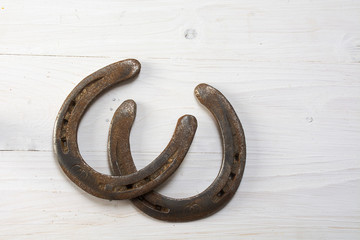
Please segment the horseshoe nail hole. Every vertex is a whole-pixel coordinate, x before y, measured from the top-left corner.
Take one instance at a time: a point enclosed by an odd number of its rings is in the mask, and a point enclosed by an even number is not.
[[[63,151],[66,152],[68,151],[68,146],[66,137],[62,137],[61,140],[61,146]]]
[[[235,153],[234,157],[235,161],[239,161],[239,153]]]
[[[63,119],[63,127],[66,127],[67,123],[68,125],[68,120],[67,119]]]
[[[235,173],[231,173],[229,176],[229,180],[234,180],[234,179],[236,175]]]
[[[132,189],[133,188],[133,184],[129,184],[127,185],[126,186],[127,189]]]
[[[72,112],[74,108],[76,103],[74,102],[76,101],[72,100],[69,105],[68,110],[68,112],[72,113],[70,112]]]
[[[165,207],[163,207],[159,205],[154,204],[149,201],[143,197],[141,196],[139,196],[138,199],[144,203],[142,204],[144,204],[150,208],[160,212],[167,213],[171,212],[170,211],[170,209]]]
[[[221,191],[217,193],[218,198],[219,197],[222,197],[225,193],[223,189]]]
[[[123,191],[123,187],[119,186],[115,186],[112,188],[112,192],[116,192],[115,193]]]
[[[147,178],[144,178],[145,183],[146,182],[150,182],[150,178],[149,177],[145,177]]]
[[[154,206],[155,210],[165,213],[169,213],[170,211],[170,209],[157,205]]]

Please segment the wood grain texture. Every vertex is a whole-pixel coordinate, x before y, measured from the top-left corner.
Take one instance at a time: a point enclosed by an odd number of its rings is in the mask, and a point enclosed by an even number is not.
[[[360,2],[352,0],[304,1],[266,0],[246,1],[227,0],[193,1],[157,1],[81,0],[77,1],[4,0],[0,4],[0,239],[202,239],[360,239]],[[106,151],[108,128],[114,111],[126,99],[134,99],[139,106],[131,137],[131,148],[138,168],[144,167],[161,152],[171,137],[177,120],[181,115],[191,114],[197,117],[199,126],[189,154],[175,175],[159,191],[173,197],[186,197],[200,192],[208,186],[216,176],[221,162],[221,148],[219,135],[212,116],[194,99],[193,90],[198,83],[205,82],[220,90],[233,105],[244,127],[248,152],[244,178],[234,199],[220,212],[206,219],[189,223],[164,223],[143,215],[127,201],[106,201],[88,195],[68,180],[59,167],[52,150],[52,135],[55,118],[62,103],[74,86],[86,76],[106,65],[127,58],[137,58],[142,64],[142,70],[138,79],[110,90],[96,101],[85,115],[79,130],[79,145],[81,153],[89,164],[100,172],[109,173]]]

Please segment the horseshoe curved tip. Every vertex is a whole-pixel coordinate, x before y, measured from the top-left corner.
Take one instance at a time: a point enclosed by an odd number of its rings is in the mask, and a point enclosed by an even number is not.
[[[199,98],[201,96],[205,96],[209,95],[212,91],[216,91],[216,89],[209,85],[204,83],[200,83],[202,84],[198,84],[195,88],[194,91],[196,97]]]
[[[219,91],[215,88],[207,84],[203,83],[202,83],[198,85],[197,85],[194,90],[194,93],[198,100],[203,104],[207,101],[213,101],[218,98],[224,98],[220,91]],[[215,97],[216,94],[216,99]]]
[[[131,78],[138,75],[139,74],[141,69],[141,65],[139,61],[135,59],[125,59],[127,60],[120,61],[112,64],[96,72],[102,72],[102,70],[105,70],[106,75],[107,75],[112,78],[116,78],[119,82],[126,80],[123,78]]]

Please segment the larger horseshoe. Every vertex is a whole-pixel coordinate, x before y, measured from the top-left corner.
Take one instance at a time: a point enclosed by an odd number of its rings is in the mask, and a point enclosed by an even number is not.
[[[87,192],[97,197],[109,199],[127,199],[136,197],[146,193],[158,186],[163,182],[175,171],[182,161],[186,154],[190,146],[196,130],[197,124],[196,120],[193,116],[187,115],[181,117],[178,121],[174,134],[167,147],[156,159],[143,169],[125,176],[113,176],[99,173],[89,166],[82,157],[79,151],[77,140],[77,132],[80,121],[84,113],[93,100],[104,91],[116,84],[136,77],[139,73],[141,65],[137,60],[133,59],[126,60],[114,63],[99,70],[87,77],[78,84],[69,95],[64,102],[60,110],[55,123],[53,142],[55,152],[61,167],[65,173],[74,183]]]
[[[198,99],[214,116],[220,129],[222,139],[223,155],[221,168],[218,175],[212,184],[200,194],[188,198],[178,199],[167,197],[153,191],[132,200],[136,207],[150,216],[161,220],[177,222],[197,220],[208,216],[219,210],[228,203],[235,193],[241,181],[244,172],[246,157],[246,151],[245,138],[242,126],[233,108],[226,98],[216,89],[206,84],[200,84],[195,89],[195,94]],[[130,130],[135,118],[136,106],[133,101],[125,101],[118,109],[115,114],[111,124],[108,143],[109,155],[111,170],[114,175],[135,173],[136,169],[131,154],[129,143]],[[121,142],[116,140],[121,138]]]

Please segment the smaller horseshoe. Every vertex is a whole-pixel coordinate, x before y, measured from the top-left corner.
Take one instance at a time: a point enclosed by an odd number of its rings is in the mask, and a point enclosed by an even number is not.
[[[200,84],[195,89],[195,94],[198,99],[214,116],[220,129],[222,139],[223,155],[221,168],[218,175],[212,184],[205,190],[201,193],[192,197],[180,199],[176,199],[164,196],[154,191],[151,192],[132,200],[136,207],[148,215],[157,219],[174,222],[179,222],[190,221],[200,219],[211,215],[226,205],[234,195],[239,186],[244,172],[246,157],[246,151],[245,138],[242,126],[233,108],[226,98],[216,89],[206,84]],[[130,130],[135,118],[136,107],[135,103],[131,101],[127,101],[120,106],[114,115],[110,130],[108,144],[108,153],[110,162],[111,170],[114,175],[127,174],[135,172],[136,168],[132,158],[129,144]],[[121,139],[122,144],[113,144],[117,139]]]
[[[90,104],[102,93],[107,89],[118,83],[135,78],[139,73],[141,65],[136,59],[129,59],[123,61],[117,62],[103,68],[90,75],[81,81],[71,92],[64,102],[60,110],[55,123],[53,142],[55,152],[61,167],[65,173],[74,183],[87,192],[98,197],[108,199],[127,199],[137,197],[150,191],[165,181],[179,166],[186,154],[190,146],[197,127],[197,123],[195,117],[188,115],[181,117],[178,121],[174,134],[165,151],[160,154],[156,159],[143,169],[125,176],[113,176],[99,173],[88,165],[82,157],[79,151],[77,140],[77,132],[80,121],[84,113]]]

